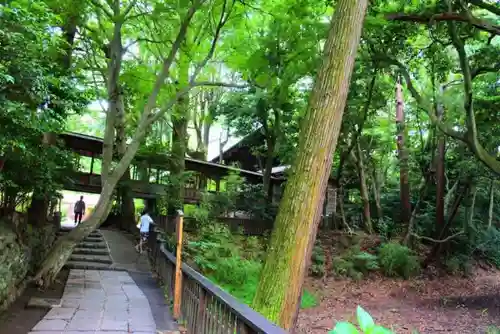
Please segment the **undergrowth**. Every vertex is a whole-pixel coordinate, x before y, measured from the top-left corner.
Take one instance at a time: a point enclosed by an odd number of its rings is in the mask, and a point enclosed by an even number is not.
[[[262,269],[266,239],[262,237],[248,237],[240,233],[232,233],[225,225],[215,223],[201,227],[196,235],[188,235],[183,246],[183,255],[185,260],[213,282],[242,302],[248,305],[252,303]],[[304,291],[301,303],[301,308],[309,308],[318,305],[316,296],[308,291]],[[175,240],[170,236],[165,239],[165,247],[173,252],[175,248]]]

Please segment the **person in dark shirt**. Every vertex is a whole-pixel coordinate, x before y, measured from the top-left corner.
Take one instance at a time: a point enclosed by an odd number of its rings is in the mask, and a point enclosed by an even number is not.
[[[81,223],[82,218],[85,213],[85,203],[83,200],[83,196],[81,196],[79,201],[76,202],[74,208],[74,217],[75,225]]]

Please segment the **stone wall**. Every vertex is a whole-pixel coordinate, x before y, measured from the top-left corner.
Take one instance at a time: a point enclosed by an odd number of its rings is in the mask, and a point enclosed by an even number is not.
[[[28,226],[23,236],[24,242],[20,243],[17,236],[6,223],[0,221],[0,311],[5,310],[22,292],[24,288],[23,282],[27,276],[33,274],[42,260],[47,254],[56,237],[55,228],[48,225],[42,228],[32,229]]]

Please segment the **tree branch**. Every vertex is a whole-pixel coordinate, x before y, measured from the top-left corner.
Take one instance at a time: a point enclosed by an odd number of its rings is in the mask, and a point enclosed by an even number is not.
[[[500,71],[500,63],[497,63],[496,65],[489,67],[480,67],[475,69],[471,71],[471,78],[472,80],[476,78],[478,76],[482,74],[492,72],[496,72]]]
[[[485,3],[484,1],[480,0],[469,0],[466,2],[468,2],[478,7],[483,9],[500,16],[500,7],[496,6],[492,4]]]
[[[124,21],[128,19],[127,16],[133,8],[137,2],[137,0],[131,0],[130,2],[124,11],[122,15]]]
[[[91,4],[92,4],[96,7],[102,10],[105,15],[110,19],[113,20],[113,13],[108,9],[98,0],[90,0]]]
[[[428,237],[424,236],[420,236],[416,234],[412,233],[411,235],[416,238],[421,240],[425,240],[430,241],[436,243],[444,243],[454,238],[463,234],[464,234],[464,230],[449,236],[444,239],[440,240],[438,240]]]
[[[467,138],[466,142],[471,150],[474,152],[478,159],[494,172],[500,175],[500,161],[497,160],[495,156],[486,151],[479,141],[478,136],[474,110],[473,105],[473,95],[472,76],[469,61],[465,49],[464,43],[460,38],[457,31],[455,22],[451,21],[448,24],[448,29],[454,46],[458,54],[461,71],[463,76],[464,94],[464,109],[466,113]]]
[[[222,8],[220,18],[215,30],[214,37],[212,41],[211,46],[208,53],[204,59],[197,65],[189,82],[194,82],[199,74],[203,68],[213,56],[218,40],[220,36],[220,33],[223,27],[227,22],[234,7],[236,0],[225,0]],[[228,1],[232,1],[232,3],[228,9],[226,14],[226,9]]]
[[[111,183],[116,182],[123,175],[133,159],[140,145],[153,118],[158,119],[152,112],[156,105],[156,101],[162,87],[170,71],[170,68],[180,47],[186,36],[189,25],[194,15],[203,3],[203,1],[195,0],[189,9],[181,24],[175,40],[167,57],[164,59],[162,68],[159,74],[157,75],[155,83],[145,105],[139,121],[139,124],[135,131],[131,141],[109,179]]]
[[[478,29],[488,32],[495,35],[500,35],[500,26],[494,25],[488,22],[476,18],[471,15],[466,15],[458,13],[443,13],[431,15],[432,14],[415,14],[395,13],[391,13],[386,16],[387,20],[398,21],[406,21],[419,23],[426,24],[432,24],[433,22],[446,21],[464,22],[472,25]]]

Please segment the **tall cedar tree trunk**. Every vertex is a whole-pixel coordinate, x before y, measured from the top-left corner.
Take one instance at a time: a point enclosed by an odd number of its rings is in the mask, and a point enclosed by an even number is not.
[[[183,209],[184,195],[184,184],[185,158],[187,151],[187,130],[189,115],[189,97],[186,95],[179,99],[172,117],[173,132],[172,139],[172,160],[171,171],[174,181],[169,191],[170,203],[168,210],[170,215],[175,214],[176,210]],[[183,88],[189,81],[189,64],[188,56],[181,52],[179,54],[178,85]]]
[[[401,222],[403,226],[408,227],[410,222],[411,214],[409,179],[408,154],[405,145],[405,140],[406,134],[403,98],[402,90],[399,78],[396,84],[396,115],[397,137],[397,144],[400,169],[400,190],[401,212]]]
[[[356,144],[356,152],[351,150],[351,155],[353,160],[356,165],[360,186],[360,194],[363,204],[363,220],[366,231],[370,234],[373,233],[373,229],[371,219],[370,207],[369,194],[367,183],[365,170],[363,160],[361,145],[358,140]]]
[[[488,227],[490,228],[492,226],[494,209],[494,186],[495,180],[492,178],[490,182],[489,197],[489,201],[488,220]]]
[[[436,169],[436,237],[443,227],[445,223],[445,203],[444,199],[445,195],[445,138],[444,134],[440,131],[436,131],[438,136],[437,148]],[[442,103],[438,103],[436,108],[436,112],[437,116],[440,121],[442,120],[444,111]]]
[[[58,239],[43,262],[39,270],[33,279],[38,284],[46,287],[52,283],[56,276],[68,259],[76,245],[98,227],[107,216],[111,208],[111,199],[118,181],[128,169],[144,138],[147,130],[154,121],[158,119],[175,104],[175,99],[168,102],[160,112],[152,115],[152,111],[157,105],[157,98],[164,84],[176,55],[185,37],[190,23],[194,15],[202,4],[194,1],[183,19],[175,40],[168,55],[164,60],[162,69],[158,75],[142,112],[139,123],[123,157],[115,167],[111,169],[113,153],[114,129],[114,113],[107,112],[103,149],[101,178],[103,183],[99,199],[90,217],[83,223],[79,225],[64,237]],[[123,18],[119,9],[120,2],[115,2],[114,17],[116,19],[113,40],[117,37],[117,25],[121,26]],[[107,66],[116,66],[116,62],[110,62]],[[109,77],[108,84],[113,82]],[[113,73],[110,67],[108,72]],[[188,87],[185,92],[189,91]]]
[[[286,186],[274,227],[266,260],[252,305],[254,309],[287,330],[292,329],[296,320],[302,291],[303,280],[310,261],[310,256],[314,243],[332,162],[332,155],[336,146],[353,68],[368,0],[339,0],[336,4],[336,9],[332,19],[329,35],[324,47],[323,62],[319,70],[310,98],[307,115],[302,126],[298,152],[292,167],[292,172]]]

